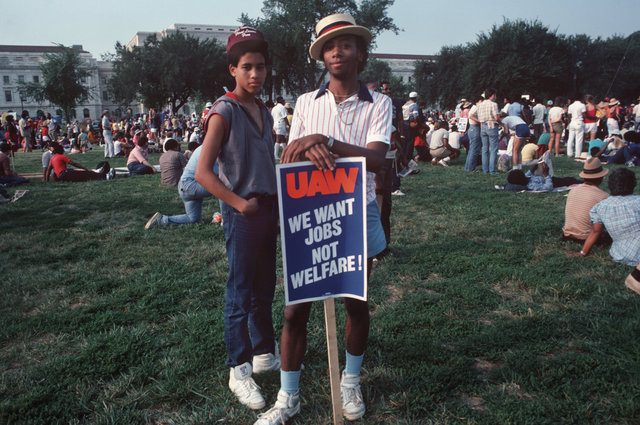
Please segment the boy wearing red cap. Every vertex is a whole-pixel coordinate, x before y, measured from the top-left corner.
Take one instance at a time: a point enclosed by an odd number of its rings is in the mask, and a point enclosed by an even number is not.
[[[241,403],[252,409],[261,409],[266,405],[259,388],[252,377],[252,373],[280,369],[279,357],[275,355],[275,345],[271,311],[276,279],[276,227],[278,212],[276,179],[273,152],[274,145],[271,133],[273,122],[269,110],[255,97],[260,93],[267,73],[268,47],[261,33],[253,28],[244,25],[229,36],[227,47],[229,70],[236,82],[235,89],[218,99],[210,109],[204,123],[205,134],[202,149],[195,173],[195,180],[220,201],[230,270],[226,286],[226,296],[224,312],[224,334],[227,351],[227,364],[230,368],[229,388],[235,393]],[[219,175],[213,171],[217,160],[219,167]]]
[[[376,200],[374,176],[384,163],[390,140],[392,125],[392,107],[390,98],[380,93],[370,91],[358,79],[358,74],[364,69],[368,55],[367,47],[372,37],[368,29],[357,25],[350,15],[334,14],[319,21],[316,27],[316,39],[310,48],[310,56],[315,60],[324,62],[331,80],[318,90],[302,95],[297,101],[290,132],[290,140],[281,157],[281,163],[310,160],[321,170],[334,169],[334,156],[346,157],[359,156],[366,158],[367,174],[367,249],[370,271],[373,258],[385,248],[386,244]],[[259,417],[255,425],[282,425],[300,411],[299,394],[299,383],[301,366],[306,347],[307,324],[312,303],[303,303],[286,306],[281,345],[281,387],[274,407]],[[345,334],[346,342],[346,365],[341,382],[343,415],[349,420],[356,420],[364,416],[365,408],[360,387],[360,372],[369,332],[369,312],[367,302],[344,297],[347,319]]]

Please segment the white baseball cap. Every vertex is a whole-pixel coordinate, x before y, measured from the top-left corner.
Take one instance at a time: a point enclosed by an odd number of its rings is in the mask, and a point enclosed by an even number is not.
[[[417,98],[418,96],[417,92],[413,91],[411,93],[410,91],[409,98]]]

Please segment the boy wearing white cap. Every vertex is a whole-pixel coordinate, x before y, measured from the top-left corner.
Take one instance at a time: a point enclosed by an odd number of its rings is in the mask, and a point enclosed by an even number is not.
[[[310,48],[310,57],[324,63],[330,75],[330,81],[319,89],[301,96],[297,101],[290,132],[289,143],[282,154],[281,163],[310,160],[321,170],[334,169],[334,155],[341,157],[362,156],[366,158],[367,172],[367,250],[370,261],[386,247],[375,195],[375,173],[383,166],[391,135],[392,104],[390,98],[380,93],[372,92],[358,80],[358,75],[364,68],[368,56],[367,47],[372,38],[369,29],[357,25],[351,15],[335,14],[322,19],[316,26],[317,38]],[[307,324],[312,303],[303,303],[286,306],[281,345],[281,387],[274,407],[259,417],[256,425],[282,425],[300,411],[299,390],[300,370],[306,348]],[[365,408],[360,388],[360,370],[369,333],[369,314],[367,302],[349,298],[343,298],[347,314],[346,332],[346,365],[341,382],[343,413],[348,420],[355,420],[364,416]]]

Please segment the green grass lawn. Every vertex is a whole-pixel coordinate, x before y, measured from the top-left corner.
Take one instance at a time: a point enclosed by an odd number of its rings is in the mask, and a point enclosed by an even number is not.
[[[587,258],[566,258],[580,246],[560,240],[566,193],[503,193],[493,187],[505,182],[506,174],[491,176],[463,171],[464,156],[448,168],[421,165],[422,173],[403,180],[402,189],[408,196],[394,198],[391,247],[394,256],[375,265],[370,284],[371,334],[363,368],[363,392],[368,410],[361,424],[640,424],[640,297],[624,287],[624,279],[632,268],[612,262],[606,247],[595,247]],[[36,179],[21,188],[31,192],[14,204],[0,205],[1,240],[0,249],[0,421],[9,424],[192,424],[207,423],[252,424],[257,414],[239,404],[229,390],[222,322],[227,266],[222,228],[208,222],[218,207],[216,200],[205,201],[202,224],[147,230],[142,227],[153,213],[179,214],[184,211],[176,189],[160,185],[160,174],[85,183],[44,183]],[[302,412],[294,424],[332,424],[322,304],[316,303],[309,326],[309,345],[301,381]],[[256,376],[270,407],[280,386],[278,373]],[[18,172],[41,172],[40,152],[16,155]],[[563,157],[554,161],[556,176],[577,176],[582,165]],[[282,327],[283,290],[278,286],[273,309],[277,335]],[[337,303],[340,361],[344,365],[344,308]],[[101,151],[71,157],[90,168],[101,160]],[[110,164],[124,167],[124,158]]]

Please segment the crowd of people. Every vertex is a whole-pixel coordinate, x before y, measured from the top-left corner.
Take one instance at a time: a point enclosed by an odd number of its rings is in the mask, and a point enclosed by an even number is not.
[[[174,116],[153,110],[141,116],[113,119],[109,111],[104,111],[99,124],[71,122],[63,133],[59,122],[48,115],[31,120],[25,110],[16,126],[12,115],[6,115],[0,154],[0,183],[19,177],[5,165],[13,151],[43,149],[43,180],[74,181],[113,179],[115,174],[106,161],[91,171],[66,155],[83,152],[103,143],[105,159],[124,156],[129,176],[157,173],[156,167],[149,162],[149,152],[162,152],[159,168],[163,185],[176,186],[186,213],[171,216],[157,212],[147,222],[144,229],[200,222],[204,198],[215,197],[220,203],[230,271],[226,285],[224,328],[230,389],[246,407],[259,411],[267,405],[253,374],[279,370],[281,385],[273,407],[259,416],[256,425],[283,425],[300,411],[300,378],[306,346],[306,329],[312,302],[286,306],[279,353],[273,328],[272,305],[276,282],[276,245],[278,210],[275,164],[309,160],[322,170],[332,170],[337,157],[361,156],[366,158],[367,248],[369,265],[390,254],[392,196],[403,196],[401,180],[420,172],[419,163],[448,167],[466,150],[465,171],[495,174],[500,169],[509,170],[509,187],[526,190],[547,190],[559,185],[575,185],[567,200],[563,238],[582,244],[578,256],[587,256],[595,243],[610,243],[613,260],[636,267],[624,283],[640,295],[640,196],[634,196],[635,174],[626,168],[616,169],[608,179],[611,196],[599,188],[608,172],[601,164],[607,162],[636,166],[640,156],[640,107],[624,108],[615,98],[596,103],[592,96],[576,96],[572,102],[559,96],[552,101],[503,98],[503,108],[497,106],[498,91],[492,87],[470,101],[463,97],[453,111],[431,112],[418,99],[418,93],[411,92],[406,102],[394,98],[389,81],[359,82],[358,76],[366,64],[371,33],[345,13],[324,17],[316,26],[317,36],[309,51],[311,59],[324,63],[330,79],[322,87],[299,97],[294,108],[280,96],[273,105],[257,99],[267,75],[268,50],[261,32],[245,25],[230,36],[227,45],[230,75],[236,80],[235,89],[213,102],[208,102],[201,116]],[[366,413],[359,380],[369,332],[368,302],[344,297],[347,315],[345,366],[341,380],[343,416],[356,421]],[[585,160],[580,179],[553,177],[550,157],[565,155]],[[181,153],[181,143],[187,143],[186,153]],[[584,140],[590,141],[584,153]],[[532,166],[525,174],[523,166]]]

